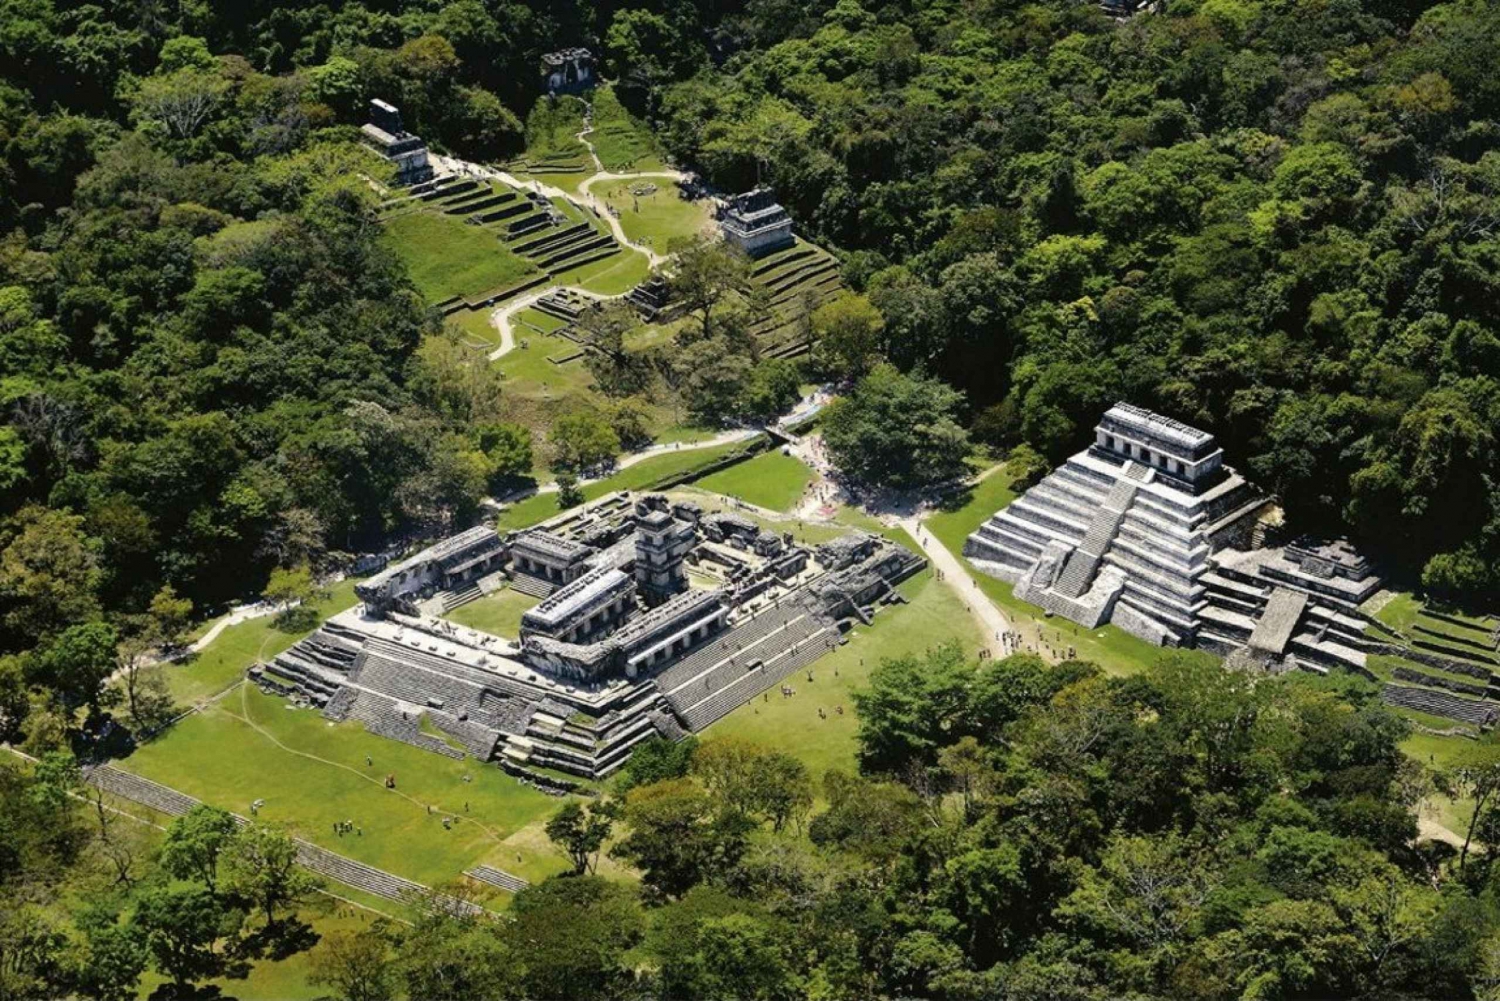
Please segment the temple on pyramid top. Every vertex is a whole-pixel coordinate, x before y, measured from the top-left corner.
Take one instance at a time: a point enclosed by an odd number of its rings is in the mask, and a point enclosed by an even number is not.
[[[1123,462],[1133,461],[1154,470],[1158,478],[1196,495],[1224,480],[1223,452],[1213,435],[1174,420],[1126,403],[1118,403],[1106,412],[1095,430],[1097,453],[1101,458]]]
[[[964,552],[979,570],[1013,583],[1015,596],[1091,629],[1106,621],[1158,645],[1202,647],[1221,654],[1247,656],[1267,668],[1364,666],[1367,645],[1358,606],[1380,583],[1366,563],[1346,554],[1347,543],[1302,540],[1280,549],[1262,548],[1266,533],[1263,518],[1275,510],[1275,501],[1224,463],[1224,453],[1212,434],[1136,406],[1118,402],[1100,418],[1092,443],[992,517],[967,539]]]

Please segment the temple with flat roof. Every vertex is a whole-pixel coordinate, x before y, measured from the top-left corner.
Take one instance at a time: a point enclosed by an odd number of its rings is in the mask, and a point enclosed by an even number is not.
[[[1273,671],[1299,667],[1320,671],[1337,666],[1363,671],[1371,645],[1363,633],[1368,617],[1359,608],[1381,585],[1368,563],[1346,540],[1300,539],[1279,548],[1263,548],[1264,530],[1256,530],[1275,502],[1227,465],[1213,434],[1130,404],[1118,403],[1101,416],[1091,443],[983,524],[967,541],[964,552],[980,570],[1015,584],[1014,595],[1090,629],[1107,622],[1158,645],[1198,647]]]
[[[578,94],[592,88],[595,82],[595,59],[590,49],[580,47],[573,47],[544,54],[541,59],[543,90],[549,94]]]
[[[368,122],[361,128],[361,139],[370,147],[395,166],[398,183],[402,185],[418,184],[432,179],[434,171],[429,161],[428,149],[421,139],[405,130],[399,110],[386,101],[375,99],[370,102]]]
[[[795,243],[791,217],[776,200],[773,191],[764,187],[757,188],[731,197],[724,202],[717,215],[722,235],[727,242],[737,247],[754,259],[791,246]]]

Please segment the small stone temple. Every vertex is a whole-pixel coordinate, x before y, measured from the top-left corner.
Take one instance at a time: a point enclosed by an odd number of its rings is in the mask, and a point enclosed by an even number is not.
[[[738,247],[752,258],[763,256],[793,245],[794,241],[791,217],[775,199],[774,193],[766,187],[757,187],[751,191],[732,196],[723,203],[718,212],[718,219],[722,235],[727,242]]]
[[[312,635],[250,673],[264,689],[293,695],[321,708],[328,720],[358,719],[369,731],[441,754],[491,760],[527,781],[556,788],[556,780],[533,765],[598,779],[623,765],[635,745],[658,734],[674,740],[708,725],[772,687],[806,670],[843,642],[852,626],[869,623],[878,606],[903,600],[895,586],[926,565],[919,556],[874,534],[855,532],[811,548],[735,513],[707,514],[693,501],[615,493],[526,530],[504,534],[479,526],[440,542],[355,585],[363,606],[334,616]],[[515,639],[461,626],[442,616],[467,602],[506,588],[542,599],[522,614]]]
[[[581,47],[575,47],[547,53],[542,56],[542,79],[545,92],[551,94],[577,94],[593,88],[595,81],[595,60],[591,50]]]
[[[404,129],[399,109],[387,102],[378,99],[370,101],[369,120],[360,131],[364,142],[397,167],[397,183],[404,185],[418,184],[432,179],[434,172],[429,160],[427,148],[422,140]]]

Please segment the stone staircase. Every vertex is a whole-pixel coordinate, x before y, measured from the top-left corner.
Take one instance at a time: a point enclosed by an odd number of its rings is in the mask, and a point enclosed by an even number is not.
[[[1092,581],[1106,552],[1119,532],[1120,526],[1133,501],[1141,481],[1131,474],[1136,465],[1132,463],[1126,466],[1125,473],[1110,489],[1103,504],[1094,512],[1084,537],[1071,554],[1054,587],[1063,595],[1072,598],[1082,595]]]
[[[519,593],[540,599],[548,597],[557,588],[554,583],[542,577],[519,571],[512,571],[511,587]]]
[[[360,692],[348,711],[346,718],[362,722],[368,732],[404,743],[448,757],[461,760],[465,754],[439,738],[421,731],[419,722],[422,712],[403,711],[396,702],[368,692]]]
[[[687,733],[670,713],[660,710],[652,710],[647,713],[647,717],[662,737],[675,742],[685,737]]]
[[[1308,600],[1306,593],[1278,586],[1272,592],[1248,640],[1248,644],[1251,648],[1279,656],[1284,653],[1295,629],[1302,616]],[[1321,643],[1325,637],[1322,632],[1315,638]]]
[[[109,765],[102,765],[89,770],[85,776],[85,781],[105,791],[174,817],[183,815],[199,804],[198,800],[165,786]]]
[[[474,581],[462,588],[445,592],[442,597],[442,608],[444,614],[482,597],[483,593],[478,582]]]
[[[1433,690],[1387,684],[1382,688],[1382,698],[1387,704],[1486,727],[1491,726],[1500,714],[1500,707],[1491,702],[1464,698]]]
[[[813,663],[837,644],[838,630],[813,617],[805,616],[788,623],[785,628],[737,656],[732,662],[728,657],[703,674],[680,686],[666,697],[674,711],[691,731],[700,731],[770,687]],[[763,661],[761,666],[751,670],[747,663],[756,659]]]
[[[531,885],[528,881],[520,877],[487,865],[481,865],[465,871],[464,875],[476,880],[515,894]]]

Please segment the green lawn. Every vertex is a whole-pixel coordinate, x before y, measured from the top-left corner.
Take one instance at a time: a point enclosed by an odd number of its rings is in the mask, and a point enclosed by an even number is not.
[[[620,252],[597,261],[557,273],[554,277],[558,285],[577,287],[603,295],[619,295],[627,292],[650,276],[650,265],[645,255],[627,247],[622,247]]]
[[[880,608],[871,627],[855,627],[849,643],[818,660],[811,668],[814,680],[808,683],[804,674],[791,677],[785,682],[797,691],[788,699],[775,690],[742,706],[709,728],[703,737],[731,735],[792,752],[808,766],[820,788],[822,774],[829,769],[855,769],[857,719],[851,693],[867,684],[869,673],[880,659],[918,653],[952,638],[968,649],[978,651],[981,641],[977,627],[952,589],[936,581],[929,570],[902,584],[899,590],[911,604]],[[824,709],[827,719],[818,718],[818,708]],[[841,704],[845,712],[840,716],[834,709]]]
[[[274,617],[268,616],[246,621],[225,629],[208,648],[185,662],[166,665],[164,669],[171,694],[176,702],[184,707],[217,694],[240,680],[246,669],[258,661],[270,660],[312,631],[285,632],[277,625]],[[319,621],[335,613],[354,606],[358,602],[353,590],[354,580],[348,579],[331,587],[329,597],[315,606]]]
[[[247,814],[251,799],[264,798],[260,819],[285,823],[298,835],[346,855],[432,886],[456,879],[464,868],[486,861],[531,877],[559,870],[564,863],[541,846],[520,849],[523,861],[517,862],[514,844],[506,839],[554,812],[559,801],[519,784],[496,768],[468,760],[458,761],[367,733],[359,723],[329,724],[314,710],[292,708],[289,702],[246,685],[186,720],[119,763],[122,767],[229,810]],[[332,825],[349,818],[363,829],[363,835],[337,837]],[[442,829],[441,814],[461,818],[450,832]],[[397,790],[383,788],[386,773],[396,775]]]
[[[641,462],[605,479],[589,484],[583,488],[584,499],[592,500],[612,491],[641,489],[664,477],[706,465],[746,445],[742,441],[706,448],[664,453]],[[502,530],[529,527],[560,513],[556,493],[537,494],[513,504],[500,513],[497,523]]]
[[[464,626],[508,638],[518,638],[522,613],[536,605],[538,600],[508,587],[456,608],[447,614],[446,618]]]
[[[588,137],[605,169],[612,172],[634,171],[639,172],[659,169],[664,165],[659,148],[649,126],[621,105],[610,86],[596,88],[592,98],[594,132]]]
[[[430,211],[418,211],[388,219],[384,224],[387,243],[404,262],[418,288],[429,301],[436,302],[455,296],[473,295],[519,281],[537,270],[529,261],[506,248],[491,231],[468,225],[459,218]]]
[[[526,336],[531,332],[552,333],[566,325],[565,321],[532,308],[522,310],[514,316],[512,322],[517,331],[518,336]],[[528,332],[525,328],[532,328]]]
[[[1377,619],[1389,626],[1408,633],[1417,623],[1441,633],[1473,639],[1484,639],[1494,627],[1488,615],[1441,606],[1434,606],[1411,592],[1399,592],[1376,613]],[[1430,608],[1439,614],[1461,621],[1466,625],[1459,625],[1439,619],[1427,613]]]
[[[679,238],[691,238],[710,226],[712,217],[706,200],[690,201],[683,198],[671,177],[662,174],[626,180],[594,183],[588,190],[603,199],[618,211],[621,225],[627,237],[634,242],[648,245],[659,254],[666,254],[671,240]],[[632,190],[648,184],[655,185],[657,190],[649,194],[635,195]]]
[[[784,512],[790,510],[802,495],[813,478],[813,471],[800,460],[775,449],[713,474],[697,482],[696,486],[772,510]]]
[[[447,317],[445,322],[455,325],[463,332],[464,340],[474,346],[483,346],[484,350],[491,351],[500,346],[500,337],[499,332],[491,321],[494,307],[485,307],[478,309],[464,309]]]
[[[999,470],[978,483],[961,506],[932,516],[925,521],[927,529],[970,570],[983,592],[1001,608],[1014,625],[1029,637],[1042,633],[1050,643],[1076,647],[1078,658],[1093,661],[1109,673],[1124,674],[1139,672],[1161,656],[1162,649],[1108,624],[1090,631],[1058,618],[1047,618],[1040,608],[1015,598],[1010,584],[982,573],[976,569],[961,555],[965,539],[996,511],[1008,504],[1017,496],[1004,470]]]

